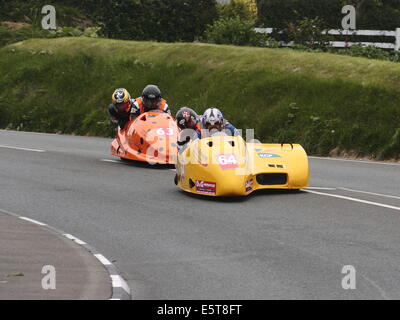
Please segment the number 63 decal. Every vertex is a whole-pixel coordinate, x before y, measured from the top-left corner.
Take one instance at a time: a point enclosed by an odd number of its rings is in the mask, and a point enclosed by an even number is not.
[[[162,136],[173,136],[174,134],[174,130],[171,128],[160,128],[156,130],[157,134],[157,135]]]

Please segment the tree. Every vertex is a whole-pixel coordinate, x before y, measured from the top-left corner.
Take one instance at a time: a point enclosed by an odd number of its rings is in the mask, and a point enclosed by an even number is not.
[[[192,41],[203,35],[207,25],[212,23],[217,17],[216,0],[105,0],[98,0],[95,2],[100,3],[101,8],[95,11],[96,18],[103,26],[103,31],[105,35],[112,38],[116,38],[136,40],[151,40],[171,42],[178,41]]]
[[[312,19],[319,18],[326,22],[326,28],[341,28],[341,23],[342,17],[341,10],[344,5],[355,5],[357,9],[357,27],[364,29],[394,30],[395,28],[400,27],[400,1],[396,0],[299,0],[257,0],[258,12],[258,24],[268,27],[282,28],[283,29],[290,23],[295,23],[306,18]]]

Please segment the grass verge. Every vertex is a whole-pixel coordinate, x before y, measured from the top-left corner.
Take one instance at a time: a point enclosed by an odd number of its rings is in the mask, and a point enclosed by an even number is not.
[[[32,131],[57,132],[84,135],[113,136],[114,131],[106,111],[113,90],[118,87],[125,87],[137,97],[148,82],[158,84],[171,104],[173,111],[184,105],[192,106],[198,113],[211,106],[219,107],[230,121],[239,128],[254,128],[258,139],[270,142],[292,142],[301,143],[311,155],[327,155],[333,152],[350,152],[355,156],[385,159],[400,157],[400,64],[396,63],[322,53],[312,53],[281,49],[270,49],[183,43],[172,44],[81,38],[62,38],[58,39],[33,39],[8,46],[0,50],[0,127]]]

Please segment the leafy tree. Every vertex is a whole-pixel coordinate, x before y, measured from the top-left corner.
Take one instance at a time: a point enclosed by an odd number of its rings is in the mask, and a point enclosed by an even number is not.
[[[41,12],[42,7],[48,4],[51,4],[55,6],[57,14],[57,26],[74,26],[82,24],[86,19],[86,23],[83,23],[86,27],[92,25],[91,21],[87,21],[87,15],[83,14],[85,8],[82,4],[78,5],[75,0],[33,0],[29,1],[17,0],[0,0],[0,21],[26,22],[37,27],[41,26],[42,15]]]
[[[224,4],[218,4],[219,19],[226,19],[238,17],[243,20],[251,21],[255,22],[257,16],[257,12],[254,0],[232,0],[228,3]]]
[[[29,1],[17,0],[0,0],[0,21],[22,21],[31,22],[35,16],[39,26],[41,19],[40,9],[43,5],[51,3],[57,8],[57,25],[66,26],[72,26],[87,21],[86,16],[96,24],[102,26],[102,35],[113,38],[139,40],[151,40],[172,42],[177,41],[192,41],[202,36],[208,24],[212,24],[218,15],[216,0],[50,0],[33,0]]]
[[[254,26],[252,22],[247,20],[243,20],[237,16],[232,17],[220,19],[214,22],[214,24],[209,26],[206,31],[206,37],[207,41],[212,43],[219,44],[230,44],[242,46],[245,45],[262,46],[262,41],[268,39],[263,39],[261,34],[257,34],[254,30]]]
[[[328,48],[330,39],[329,36],[322,33],[324,29],[324,23],[321,19],[317,18],[314,19],[306,18],[295,24],[289,23],[287,31],[290,40],[294,41],[296,45],[304,46],[311,49],[324,49]]]
[[[104,35],[112,38],[116,38],[136,40],[151,40],[171,42],[178,41],[192,41],[202,36],[207,25],[212,23],[217,17],[216,0],[105,0],[96,0],[99,8],[95,10],[96,20],[101,22]]]
[[[394,30],[395,28],[400,27],[400,1],[396,0],[257,0],[258,12],[258,24],[264,26],[284,29],[290,23],[294,23],[302,20],[306,18],[314,19],[318,17],[323,20],[328,28],[341,28],[341,23],[343,16],[341,12],[342,7],[348,4],[355,5],[357,9],[357,28],[364,29]]]

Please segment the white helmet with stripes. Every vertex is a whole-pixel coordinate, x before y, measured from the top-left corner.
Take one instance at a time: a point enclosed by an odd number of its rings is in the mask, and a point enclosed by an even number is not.
[[[209,130],[215,129],[219,130],[219,131],[223,129],[224,119],[222,113],[219,109],[215,108],[208,108],[204,113],[201,119],[202,127]]]

